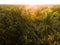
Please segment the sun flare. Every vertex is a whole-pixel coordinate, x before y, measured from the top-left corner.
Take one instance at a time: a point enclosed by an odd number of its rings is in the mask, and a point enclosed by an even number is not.
[[[26,10],[30,10],[34,11],[38,9],[38,6],[34,5],[27,5],[29,6],[25,6],[25,7]]]

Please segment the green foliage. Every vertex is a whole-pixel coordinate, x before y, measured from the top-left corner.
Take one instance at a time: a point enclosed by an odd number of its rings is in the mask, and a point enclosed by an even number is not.
[[[28,11],[27,13],[25,9],[24,10],[24,5],[21,9],[19,6],[14,6],[4,5],[0,5],[0,45],[60,45],[60,7],[59,6],[55,6],[51,8],[46,7],[48,8],[42,8],[40,11],[40,7],[33,15],[33,13]]]

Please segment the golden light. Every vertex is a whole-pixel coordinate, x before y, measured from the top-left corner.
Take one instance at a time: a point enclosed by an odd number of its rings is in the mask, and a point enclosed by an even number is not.
[[[35,11],[39,8],[37,5],[26,5],[25,8],[26,10]]]
[[[23,0],[21,3],[20,1],[21,5],[24,5],[24,8],[27,10],[35,11],[39,8],[45,6],[47,3],[49,6],[50,3],[49,2],[53,1],[51,0],[52,1],[46,0]],[[41,6],[42,5],[44,6]]]
[[[31,8],[36,9],[37,9],[37,6],[33,5],[29,5],[25,7],[27,8],[25,9],[33,9]]]

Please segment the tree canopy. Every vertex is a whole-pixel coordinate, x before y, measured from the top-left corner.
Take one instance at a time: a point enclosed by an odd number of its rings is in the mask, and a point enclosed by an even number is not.
[[[25,10],[25,6],[18,6],[14,5],[16,6],[12,5],[0,5],[0,45],[60,45],[60,6],[56,5],[57,6],[52,6],[51,8],[45,7],[38,8],[33,14],[31,11],[32,10],[27,10],[29,11]]]

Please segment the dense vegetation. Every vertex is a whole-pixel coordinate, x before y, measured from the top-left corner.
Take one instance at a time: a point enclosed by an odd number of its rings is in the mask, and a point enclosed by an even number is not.
[[[23,5],[20,9],[20,6],[12,6],[4,5],[0,5],[0,45],[60,45],[60,6],[54,6],[50,8],[46,7],[42,7],[40,10],[40,8],[35,11],[34,13],[30,12],[30,10],[26,11],[24,8],[24,7]]]

